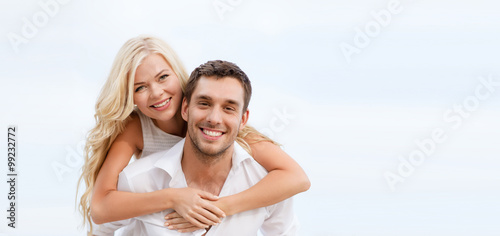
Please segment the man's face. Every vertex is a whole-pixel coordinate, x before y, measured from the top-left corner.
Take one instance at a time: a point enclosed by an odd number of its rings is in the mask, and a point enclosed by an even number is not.
[[[244,90],[239,80],[230,77],[226,77],[219,79],[212,77],[206,77],[202,76],[198,81],[195,89],[192,94],[190,103],[188,104],[185,98],[182,106],[182,117],[187,121],[188,129],[188,135],[195,149],[207,157],[218,157],[231,147],[235,140],[239,130],[243,128],[248,118],[248,110],[244,112],[242,111],[244,103]]]

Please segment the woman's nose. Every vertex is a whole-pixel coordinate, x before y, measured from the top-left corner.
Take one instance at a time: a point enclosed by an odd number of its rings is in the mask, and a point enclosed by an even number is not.
[[[156,98],[157,97],[161,97],[161,96],[164,92],[163,88],[159,85],[157,84],[153,84],[151,85],[152,93],[151,95]]]

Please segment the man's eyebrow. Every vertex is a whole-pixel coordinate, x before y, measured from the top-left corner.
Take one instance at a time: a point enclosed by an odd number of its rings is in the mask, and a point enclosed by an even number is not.
[[[194,98],[197,100],[213,100],[212,97],[211,97],[207,95],[202,94],[197,96]],[[242,104],[236,100],[230,99],[226,99],[224,102],[228,104],[231,104],[239,107]]]
[[[212,100],[212,98],[210,96],[206,95],[202,95],[204,94],[200,95],[199,95],[195,97],[195,99],[202,100]]]
[[[240,106],[240,103],[238,101],[230,99],[227,99],[226,102],[233,105]]]

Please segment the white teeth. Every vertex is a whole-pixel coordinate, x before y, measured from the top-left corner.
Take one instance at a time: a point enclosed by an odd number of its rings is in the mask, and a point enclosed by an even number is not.
[[[153,107],[157,108],[162,107],[167,104],[170,100],[170,98],[161,103],[157,105],[153,105]]]
[[[222,132],[213,131],[203,130],[203,131],[206,135],[214,137],[221,136],[222,134]]]

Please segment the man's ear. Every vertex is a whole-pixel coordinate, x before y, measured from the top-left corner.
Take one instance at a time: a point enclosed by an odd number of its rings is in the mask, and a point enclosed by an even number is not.
[[[249,111],[248,109],[244,112],[243,113],[240,125],[240,128],[238,129],[242,130],[246,124],[248,120],[249,116]]]
[[[186,97],[184,97],[182,102],[181,113],[183,119],[187,122],[188,118],[188,103]]]

